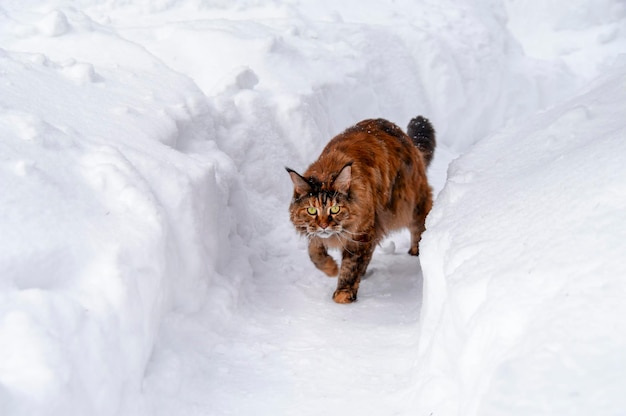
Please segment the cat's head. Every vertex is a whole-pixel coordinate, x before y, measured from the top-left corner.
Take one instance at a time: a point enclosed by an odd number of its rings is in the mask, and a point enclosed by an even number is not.
[[[349,238],[350,208],[349,193],[352,176],[351,164],[347,164],[338,172],[330,176],[327,181],[321,181],[313,176],[305,177],[288,168],[287,169],[294,186],[294,193],[290,208],[290,218],[298,232],[309,237],[316,236],[322,238],[328,238],[334,236],[343,236]]]

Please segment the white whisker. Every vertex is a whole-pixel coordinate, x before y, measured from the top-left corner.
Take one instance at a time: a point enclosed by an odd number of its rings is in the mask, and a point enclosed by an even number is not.
[[[342,237],[346,238],[341,234],[338,234],[338,239],[340,243],[344,249],[344,250],[353,255],[355,255],[355,253],[349,250],[346,245],[342,239]],[[353,241],[348,238],[345,239],[351,241]]]
[[[359,244],[364,244],[365,242],[358,240],[354,238],[359,238],[365,236],[367,236],[367,234],[362,232],[358,233],[351,232],[344,229],[339,233],[341,235],[348,240],[354,243]]]

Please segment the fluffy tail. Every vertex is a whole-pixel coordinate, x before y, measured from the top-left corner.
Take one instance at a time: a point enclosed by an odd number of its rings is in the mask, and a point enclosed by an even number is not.
[[[410,121],[407,128],[407,134],[412,140],[414,144],[420,151],[423,155],[426,167],[428,167],[434,155],[434,151],[436,146],[435,131],[429,120],[422,116],[417,116]]]

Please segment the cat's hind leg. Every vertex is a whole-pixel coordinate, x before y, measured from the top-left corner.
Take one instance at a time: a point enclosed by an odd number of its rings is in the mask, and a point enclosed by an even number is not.
[[[318,269],[324,272],[327,276],[332,277],[337,276],[339,270],[337,264],[333,258],[329,255],[326,248],[319,238],[312,238],[309,243],[308,251],[311,260]]]
[[[432,207],[432,199],[429,195],[422,203],[418,204],[414,210],[412,220],[408,227],[411,234],[411,245],[408,252],[410,255],[417,256],[419,255],[419,245],[422,233],[425,231],[425,220]]]

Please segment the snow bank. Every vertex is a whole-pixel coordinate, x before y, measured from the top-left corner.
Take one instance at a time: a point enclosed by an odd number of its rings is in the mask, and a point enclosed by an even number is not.
[[[625,71],[621,69],[570,101],[551,110],[516,123],[480,142],[450,166],[448,181],[429,218],[420,261],[426,277],[418,369],[419,380],[415,403],[422,414],[457,415],[487,415],[622,414],[626,406],[622,387],[626,382],[626,332],[625,315],[626,277],[625,252],[626,168],[622,160],[626,149],[626,121]]]
[[[583,1],[574,3],[561,0],[549,0],[539,3],[527,0],[508,0],[504,2],[507,14],[507,26],[523,48],[526,56],[548,61],[559,61],[574,75],[577,82],[582,86],[616,65],[624,62],[624,45],[626,41],[624,26],[626,19],[626,4],[618,0],[604,0],[592,2]]]
[[[242,89],[248,91],[229,108],[219,107],[219,118],[227,120],[234,110],[239,110],[240,124],[270,128],[274,138],[291,142],[282,160],[297,158],[300,163],[309,163],[310,155],[318,153],[328,139],[359,119],[384,116],[403,126],[418,113],[427,114],[437,127],[441,144],[458,153],[513,118],[531,113],[561,100],[574,92],[575,78],[562,63],[527,59],[517,41],[508,31],[504,3],[490,1],[479,7],[452,0],[435,4],[405,0],[382,4],[358,1],[312,1],[274,2],[264,5],[251,1],[228,7],[218,2],[198,3],[190,0],[176,2],[164,12],[157,12],[150,2],[131,2],[113,9],[100,6],[85,9],[91,17],[112,27],[124,37],[142,45],[172,68],[191,77],[204,92],[224,104],[224,99]],[[232,141],[228,153],[236,156],[238,141]],[[255,120],[255,110],[262,112],[262,123]]]
[[[227,204],[232,173],[231,161],[206,140],[212,131],[209,109],[202,93],[186,78],[170,70],[139,47],[110,33],[75,11],[51,11],[12,19],[5,13],[0,20],[2,46],[14,51],[0,50],[0,184],[0,236],[0,411],[3,415],[62,414],[114,415],[126,401],[140,393],[144,372],[164,313],[172,308],[195,311],[205,300],[210,277],[228,255],[229,216],[218,214]]]

